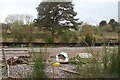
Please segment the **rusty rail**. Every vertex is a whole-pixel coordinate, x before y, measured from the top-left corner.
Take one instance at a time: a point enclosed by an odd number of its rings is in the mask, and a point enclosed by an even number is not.
[[[80,75],[79,74],[79,73],[75,71],[69,70],[62,68],[59,67],[59,69],[69,73],[76,74]]]

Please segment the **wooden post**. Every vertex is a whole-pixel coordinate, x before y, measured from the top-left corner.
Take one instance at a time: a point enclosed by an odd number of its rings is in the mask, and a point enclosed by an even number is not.
[[[7,62],[5,54],[4,49],[2,49],[2,52],[5,63],[5,67],[7,68]]]
[[[6,57],[4,49],[2,49],[2,52],[5,63],[5,66],[7,71],[7,75],[9,78],[9,65],[7,63]]]
[[[54,65],[53,67],[53,78],[55,78],[55,76],[54,73],[55,75],[54,70]]]

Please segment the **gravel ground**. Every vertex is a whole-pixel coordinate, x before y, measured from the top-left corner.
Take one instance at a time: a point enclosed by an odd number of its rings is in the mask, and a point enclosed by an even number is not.
[[[62,64],[61,67],[54,67],[50,65],[46,67],[45,72],[47,77],[50,78],[76,78],[77,76],[77,74],[69,73],[62,70],[59,68],[62,68],[73,71],[76,71],[76,66],[71,64]],[[32,71],[33,67],[34,66],[24,64],[20,65],[10,66],[10,77],[15,78],[26,78],[28,74],[30,74]],[[2,78],[7,78],[7,72],[5,67],[3,68],[2,69]]]
[[[71,64],[62,64],[61,67],[57,67],[49,66],[46,68],[45,72],[49,79],[50,78],[77,78],[78,76],[78,74],[75,74],[64,71],[59,68],[63,68],[71,71],[76,71],[77,73],[76,68],[76,66]]]
[[[78,76],[75,74],[69,73],[59,69],[59,67],[54,67],[53,69],[53,67],[49,65],[49,66],[46,67],[45,71],[46,75],[50,78],[54,78],[52,77],[57,78],[75,78]],[[13,77],[19,77],[17,78],[25,77],[32,72],[32,68],[34,68],[30,65],[22,64],[24,65],[20,65],[12,66],[10,68],[10,76]],[[52,56],[54,56],[59,53],[63,51],[63,52],[67,52],[69,56],[69,58],[75,57],[77,53],[84,52],[86,52],[86,48],[67,48],[61,47],[63,48],[48,48],[48,50],[47,50],[49,53],[49,57]],[[76,71],[76,66],[74,65],[68,64],[70,65],[66,64],[64,64],[60,66],[62,67],[60,68],[66,68],[68,70]],[[3,79],[5,77],[7,77],[6,72],[7,72],[5,68],[6,67],[2,68],[2,75]],[[102,51],[102,47],[98,47],[94,49],[96,54],[96,52],[100,52]],[[40,49],[41,48],[38,48],[38,53]],[[35,48],[35,51],[37,51],[37,48]],[[85,69],[81,70],[81,71],[85,71],[83,70]],[[18,55],[17,53],[16,55]],[[54,68],[54,72],[53,70]]]
[[[20,65],[10,66],[9,71],[10,69],[9,77],[16,78],[23,78],[28,77],[26,76],[30,74],[32,70],[32,66],[30,65],[22,64]],[[5,67],[3,68],[2,69],[2,78],[6,78],[7,76],[7,72]]]

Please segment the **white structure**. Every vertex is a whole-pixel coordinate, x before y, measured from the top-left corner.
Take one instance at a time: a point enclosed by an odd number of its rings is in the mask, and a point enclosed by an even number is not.
[[[93,58],[93,55],[90,53],[78,53],[77,55],[81,58]]]
[[[68,63],[69,62],[68,53],[62,52],[56,55],[56,61],[59,62],[64,63]],[[61,59],[60,60],[58,55],[64,55],[65,56],[65,60]]]

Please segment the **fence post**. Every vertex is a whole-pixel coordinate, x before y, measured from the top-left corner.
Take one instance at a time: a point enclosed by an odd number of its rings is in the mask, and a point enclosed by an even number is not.
[[[3,59],[4,57],[5,66],[7,71],[7,75],[9,78],[9,65],[7,63],[5,52],[5,51],[6,50],[2,49]]]

